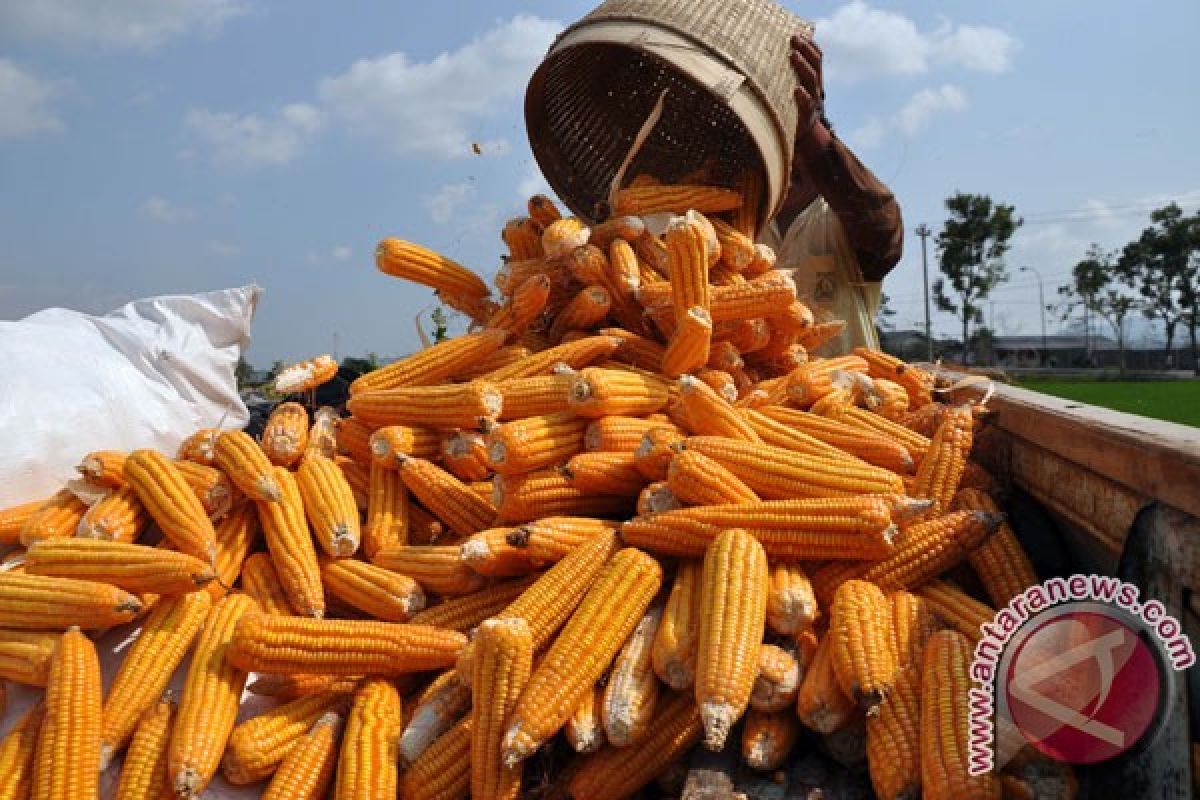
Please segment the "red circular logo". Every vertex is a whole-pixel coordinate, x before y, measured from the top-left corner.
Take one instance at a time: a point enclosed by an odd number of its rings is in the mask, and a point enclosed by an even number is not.
[[[1101,612],[1076,610],[1060,614],[1040,624],[1020,642],[1007,667],[1005,693],[1012,722],[1033,746],[1052,758],[1076,764],[1090,764],[1113,758],[1133,748],[1147,732],[1157,713],[1162,689],[1158,660],[1141,636],[1121,619]]]

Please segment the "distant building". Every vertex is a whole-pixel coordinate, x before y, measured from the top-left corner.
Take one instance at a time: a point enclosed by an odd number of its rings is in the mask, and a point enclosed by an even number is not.
[[[1036,335],[994,336],[991,342],[993,363],[1000,366],[1019,367],[1077,367],[1102,366],[1117,363],[1119,347],[1114,339],[1103,335],[1084,336],[1075,334],[1053,334],[1045,337],[1044,350],[1042,336]]]

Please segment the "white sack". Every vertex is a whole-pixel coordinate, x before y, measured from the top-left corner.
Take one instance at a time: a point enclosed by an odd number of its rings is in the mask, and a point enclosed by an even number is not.
[[[61,308],[46,309],[18,321],[0,321],[0,508],[50,495],[75,475],[73,467],[91,450],[153,448],[174,454],[181,440],[200,427],[215,426],[224,418],[224,427],[241,427],[249,415],[237,392],[234,369],[250,338],[250,328],[261,289],[255,285],[194,295],[165,296],[136,300],[104,316],[92,316]]]

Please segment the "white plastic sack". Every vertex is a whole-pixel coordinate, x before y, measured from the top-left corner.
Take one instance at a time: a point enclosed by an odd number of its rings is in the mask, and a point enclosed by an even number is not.
[[[44,310],[18,321],[0,321],[0,456],[0,508],[48,496],[74,477],[74,465],[91,450],[152,448],[174,453],[182,439],[200,427],[215,426],[224,418],[224,427],[241,427],[249,416],[237,393],[234,369],[250,337],[250,328],[261,289],[255,285],[194,295],[166,296],[137,300],[101,317],[58,308]]]

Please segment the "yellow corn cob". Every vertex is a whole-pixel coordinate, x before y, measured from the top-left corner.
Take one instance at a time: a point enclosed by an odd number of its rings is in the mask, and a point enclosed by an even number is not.
[[[104,489],[117,489],[125,485],[123,473],[123,466],[126,455],[123,451],[102,450],[91,452],[85,455],[76,469],[85,482],[94,487]]]
[[[468,536],[491,525],[496,516],[496,509],[491,504],[449,473],[426,460],[400,455],[400,476],[408,490],[451,529],[459,536]]]
[[[500,267],[493,279],[494,283],[504,296],[511,297],[522,284],[531,278],[544,277],[550,282],[552,293],[551,304],[556,290],[564,288],[570,282],[570,274],[560,260],[551,260],[542,255],[529,258],[509,258]]]
[[[702,609],[701,602],[701,562],[697,560],[686,560],[679,564],[652,648],[652,664],[656,675],[670,688],[682,691],[691,688],[694,683]]]
[[[485,440],[489,467],[501,474],[519,474],[561,463],[582,450],[588,421],[567,410],[555,413],[530,417],[500,424],[488,432]],[[570,381],[572,376],[564,376]]]
[[[752,356],[767,346],[770,340],[770,329],[766,320],[762,318],[751,318],[727,322],[714,327],[714,340],[721,341],[728,343],[743,357]]]
[[[373,559],[384,546],[406,544],[408,535],[409,509],[408,493],[398,472],[373,462],[370,467],[368,506],[366,522],[362,527],[362,549],[368,559]]]
[[[685,374],[679,380],[681,405],[685,412],[688,426],[691,432],[699,435],[720,436],[761,444],[762,440],[748,421],[723,398],[701,381]]]
[[[358,513],[353,494],[342,473],[333,461],[319,456],[305,459],[296,473],[296,482],[302,498],[306,513],[316,539],[326,554],[332,557],[348,557],[357,550],[361,536]]]
[[[415,698],[414,706],[399,741],[399,757],[402,765],[413,764],[433,742],[454,726],[470,710],[472,701],[471,687],[460,679],[456,670],[448,670],[439,676]]]
[[[355,417],[338,418],[335,426],[336,434],[336,454],[347,456],[356,461],[362,463],[369,461],[373,456],[371,445],[373,438],[374,428]],[[411,429],[399,428],[395,435],[412,437]],[[406,443],[405,447],[411,446]],[[380,429],[386,431],[391,429]]]
[[[581,416],[595,418],[611,415],[626,415],[637,416],[658,411],[667,404],[668,394],[665,383],[633,372],[611,369],[586,368],[572,376],[569,399],[570,410]]]
[[[38,737],[45,714],[46,708],[44,702],[39,702],[26,711],[0,741],[0,798],[7,800],[22,800],[30,796]]]
[[[303,696],[325,692],[341,692],[354,691],[360,678],[319,675],[295,674],[284,675],[270,674],[260,674],[246,686],[246,691],[256,695],[275,698],[279,701],[285,703]]]
[[[327,353],[302,362],[288,366],[281,370],[275,379],[273,388],[276,392],[285,394],[311,391],[333,379],[336,375],[338,370],[337,362]]]
[[[735,403],[738,398],[738,390],[736,381],[730,372],[708,368],[702,368],[695,373],[695,378],[704,383],[728,404]]]
[[[390,469],[398,469],[401,455],[419,458],[434,459],[440,457],[441,441],[441,433],[432,429],[408,427],[396,425],[381,427],[371,433],[367,450],[371,463]]]
[[[1038,582],[1037,576],[1029,559],[1008,522],[1002,522],[994,534],[978,548],[968,555],[968,560],[981,581],[988,596],[997,607],[1004,607],[1016,596],[1030,586]],[[953,496],[952,510],[971,510],[998,513],[999,509],[990,495],[977,489],[961,489]]]
[[[840,388],[850,389],[852,385],[849,375],[850,371],[865,372],[867,363],[856,356],[830,358],[808,361],[798,366],[789,373],[787,390],[789,402],[799,408],[808,408],[818,401]]]
[[[36,798],[72,800],[97,796],[100,753],[100,729],[102,686],[98,656],[94,644],[77,628],[72,628],[62,636],[52,664],[46,688],[44,717],[39,731],[33,766],[31,796]]]
[[[351,491],[357,510],[361,513],[367,509],[370,478],[368,467],[355,461],[341,456],[336,456],[334,462]]]
[[[244,560],[241,573],[242,589],[255,600],[258,608],[266,613],[288,615],[293,613],[285,590],[270,556],[264,553],[256,553]]]
[[[503,747],[505,763],[514,764],[528,757],[546,740],[564,725],[585,693],[591,689],[634,629],[661,584],[661,568],[654,559],[632,548],[625,548],[612,557],[600,573],[532,676],[508,722]],[[511,607],[503,616],[525,616],[513,613]],[[566,558],[555,570],[569,562]],[[540,626],[530,624],[531,632]]]
[[[499,369],[522,362],[533,355],[533,351],[522,345],[509,345],[499,349],[470,367],[456,372],[453,377],[454,382],[461,382],[475,379]]]
[[[738,348],[729,341],[715,338],[710,348],[709,359],[707,363],[708,369],[726,371],[744,367],[745,363]],[[714,338],[716,333],[714,330]]]
[[[868,709],[868,713],[875,713],[894,683],[897,667],[895,648],[890,636],[892,616],[890,602],[878,587],[865,581],[849,580],[837,587],[830,609],[830,636],[835,673],[843,691]]]
[[[973,441],[973,418],[969,407],[964,406],[949,409],[933,438],[929,450],[918,467],[913,496],[931,499],[935,502],[926,516],[933,517],[948,511],[959,484]]]
[[[190,649],[210,612],[212,602],[208,595],[202,592],[162,600],[153,610],[142,627],[139,636],[127,653],[104,700],[101,731],[101,768],[108,764],[115,753],[124,747],[133,733],[139,718],[164,692],[171,677]]]
[[[508,535],[516,529],[507,527],[490,528],[473,535],[460,546],[460,560],[474,571],[482,575],[493,577],[509,577],[526,575],[536,571],[537,566],[529,556],[527,551],[509,544]]]
[[[528,201],[527,205],[529,216],[543,227],[547,226],[560,219],[562,215],[552,199],[543,194],[534,194]]]
[[[752,353],[750,361],[753,365],[768,374],[775,375],[788,375],[810,363],[807,350],[801,344],[791,344],[784,348],[780,352],[760,355]]]
[[[235,631],[229,655],[232,662],[249,671],[279,673],[301,672],[311,674],[348,675],[394,675],[452,666],[466,638],[457,632],[420,625],[356,620],[317,620],[257,613],[248,615]]]
[[[572,487],[586,494],[636,497],[647,482],[635,465],[635,456],[631,453],[600,453],[583,453],[573,456],[561,470],[568,479]]]
[[[799,688],[801,676],[800,666],[796,656],[792,651],[775,645],[764,643],[760,648],[756,675],[750,697],[750,709],[762,712],[779,712],[794,705]]]
[[[0,629],[0,679],[33,686],[45,686],[49,673],[50,666],[60,635],[50,633]]]
[[[759,502],[758,496],[740,480],[717,462],[699,453],[684,450],[673,457],[667,471],[667,484],[674,496],[683,502],[694,505],[707,505]]]
[[[312,424],[308,431],[305,448],[302,456],[318,455],[333,459],[337,454],[337,431],[340,418],[337,410],[328,406],[319,407],[314,413]]]
[[[26,518],[18,535],[19,544],[26,546],[43,539],[73,536],[88,507],[68,489],[62,489],[41,503],[33,513]]]
[[[118,542],[133,543],[139,536],[149,520],[149,516],[133,488],[128,486],[123,486],[110,492],[90,507],[81,518],[76,534],[80,538],[90,538]]]
[[[742,733],[741,750],[743,760],[750,768],[758,770],[774,770],[782,766],[794,746],[799,733],[799,724],[794,714],[790,712],[766,712],[751,710],[746,717]]]
[[[528,358],[500,368],[484,375],[479,379],[496,383],[519,378],[525,378],[540,375],[549,374],[556,365],[561,363],[577,370],[612,356],[622,344],[617,338],[607,335],[595,335],[564,343],[535,353]]]
[[[187,437],[180,445],[177,455],[178,460],[186,460],[206,466],[215,466],[216,462],[215,446],[217,437],[221,431],[214,428],[202,428]]]
[[[430,745],[420,757],[405,770],[401,778],[400,796],[406,800],[464,800],[469,793],[471,776],[470,757],[472,741],[472,719],[469,713],[453,727]]]
[[[805,450],[800,437],[851,456],[871,464],[903,474],[912,473],[914,465],[913,457],[902,444],[881,434],[817,415],[779,406],[769,406],[757,412],[747,412],[747,419],[768,444],[821,455],[818,450]]]
[[[168,746],[168,777],[177,797],[190,797],[200,794],[216,772],[227,739],[234,726],[239,701],[246,679],[246,673],[236,668],[226,657],[234,628],[241,617],[254,609],[254,601],[246,595],[229,594],[211,608],[195,647],[181,697],[175,725]]]
[[[614,215],[641,215],[664,212],[683,213],[693,210],[706,214],[739,209],[743,202],[742,194],[735,190],[711,186],[693,185],[660,186],[625,187],[617,192]]]
[[[258,520],[255,506],[250,503],[242,503],[215,526],[217,552],[215,563],[217,579],[206,586],[206,593],[215,600],[219,600],[226,592],[228,587],[233,586],[239,575],[245,558],[257,541],[259,531]]]
[[[891,608],[889,627],[889,634],[898,669],[902,670],[911,666],[919,666],[922,651],[930,635],[940,627],[935,617],[930,603],[920,596],[904,591],[889,593],[888,598]]]
[[[914,462],[920,462],[929,450],[931,443],[929,438],[881,416],[854,406],[840,410],[835,420],[862,430],[869,430],[896,441],[908,450]]]
[[[834,667],[832,638],[827,634],[821,638],[800,686],[796,706],[797,716],[805,726],[818,733],[829,734],[845,726],[853,718],[855,711],[854,701],[843,692],[837,679]]]
[[[556,315],[548,333],[551,341],[559,341],[567,331],[578,330],[588,330],[599,324],[607,317],[612,305],[612,298],[604,286],[592,285],[580,290],[564,308]]]
[[[905,800],[919,796],[921,783],[920,766],[920,662],[912,667],[903,669],[898,673],[893,691],[877,714],[868,717],[866,724],[866,745],[870,777],[877,796],[882,800]]]
[[[606,743],[602,714],[605,691],[604,687],[598,686],[590,692],[586,692],[564,727],[564,736],[567,742],[575,752],[583,754],[597,752]]]
[[[321,567],[322,581],[328,593],[339,600],[376,618],[392,622],[405,622],[416,612],[425,607],[425,596],[420,586],[413,578],[353,559],[325,560]]]
[[[951,628],[967,637],[974,644],[982,637],[981,626],[994,620],[996,611],[952,585],[939,580],[934,580],[923,584],[915,590],[918,595],[926,600],[935,616]]]
[[[309,425],[307,410],[298,403],[286,402],[276,406],[267,420],[262,436],[262,448],[271,463],[280,466],[291,467],[304,455],[307,445]]]
[[[508,380],[496,385],[504,397],[501,419],[514,420],[543,415],[551,415],[567,409],[570,384],[570,374],[554,374]]]
[[[673,425],[654,426],[644,434],[634,454],[638,468],[648,480],[666,480],[670,463],[677,453],[674,445],[684,438],[679,429]]]
[[[780,560],[879,559],[893,553],[892,539],[895,533],[888,500],[878,496],[855,497],[745,503],[697,507],[663,512],[650,517],[631,520],[622,526],[622,540],[660,554],[693,557],[700,556],[723,529],[742,526],[763,544],[771,558]]]
[[[874,378],[879,378],[893,381],[903,387],[909,398],[909,407],[917,409],[931,403],[934,384],[932,375],[922,369],[905,363],[896,357],[860,346],[854,349],[854,353],[867,361],[869,365],[869,375]]]
[[[720,246],[721,263],[733,271],[741,272],[753,262],[756,256],[755,244],[752,238],[753,233],[742,230],[718,217],[709,217],[710,222],[715,230]]]
[[[589,242],[598,247],[605,248],[622,241],[628,246],[629,242],[634,242],[646,232],[645,224],[641,217],[636,215],[620,215],[611,217],[605,221],[592,227]]]
[[[588,244],[576,248],[566,255],[564,260],[571,275],[576,282],[583,285],[602,284],[608,269],[608,261],[605,252],[600,248],[592,244]]]
[[[231,784],[242,785],[257,782],[270,776],[293,749],[300,744],[311,727],[327,713],[344,709],[352,694],[353,690],[340,692],[330,691],[307,695],[272,709],[239,724],[230,733],[221,765],[224,776]]]
[[[664,346],[645,336],[633,333],[620,328],[603,328],[598,332],[619,341],[620,345],[612,355],[615,360],[642,369],[657,373],[662,371],[662,362],[665,351]]]
[[[502,230],[501,236],[508,248],[511,260],[521,260],[538,258],[543,255],[541,240],[543,225],[529,217],[520,217],[509,220]]]
[[[583,543],[595,537],[618,529],[618,523],[584,517],[557,516],[543,518],[510,530],[505,538],[508,545],[523,551],[528,559],[536,565],[558,562]]]
[[[111,585],[90,581],[17,574],[11,571],[0,574],[0,628],[43,630],[64,629],[74,626],[90,629],[106,628],[131,621],[142,609],[142,602],[135,596]]]
[[[26,569],[28,574],[87,580],[111,584],[133,593],[179,594],[198,590],[217,576],[209,564],[191,556],[158,548],[101,540],[73,539],[49,539],[34,543],[26,552]]]
[[[624,747],[638,743],[648,734],[659,694],[659,683],[652,666],[652,653],[664,610],[662,606],[655,606],[645,613],[617,656],[609,673],[604,692],[602,711],[605,737],[614,747]]]
[[[731,728],[743,714],[748,704],[758,666],[758,658],[765,622],[768,575],[767,558],[762,546],[749,533],[735,528],[720,533],[705,552],[702,576],[701,617],[694,694],[704,722],[705,747],[720,751]]]
[[[712,321],[716,323],[767,316],[788,305],[796,300],[796,288],[789,274],[781,272],[770,272],[744,282],[712,287],[709,310]]]
[[[872,383],[878,398],[878,405],[874,410],[882,416],[893,421],[901,421],[908,412],[909,397],[902,385],[882,378],[873,378]]]
[[[659,427],[674,427],[669,421],[623,416],[605,416],[591,422],[585,430],[584,449],[589,452],[635,452],[641,442],[643,435],[650,430]]]
[[[0,509],[0,545],[10,545],[19,544],[21,530],[29,519],[46,501],[40,500]]]
[[[458,538],[456,537],[446,537],[446,526],[429,512],[418,504],[410,502],[409,517],[409,538],[407,544],[434,544],[446,538]]]
[[[443,433],[441,449],[441,460],[443,467],[458,479],[464,481],[484,481],[491,473],[486,461],[486,448],[482,434],[472,431],[455,431]]]
[[[438,595],[456,595],[469,594],[481,588],[486,580],[462,561],[459,546],[430,546],[408,545],[404,546],[389,546],[378,553],[375,563],[380,568],[406,576],[416,581],[425,590]]]
[[[699,452],[716,460],[732,472],[763,498],[776,499],[850,496],[864,494],[904,493],[903,480],[894,473],[869,465],[854,465],[845,461],[800,455],[782,448],[712,436],[698,436],[685,439],[681,448]]]
[[[215,446],[215,463],[246,496],[259,501],[276,502],[280,501],[281,491],[275,479],[271,464],[257,442],[242,431],[225,431],[218,435]]]
[[[220,469],[205,466],[188,461],[177,461],[174,466],[196,496],[209,518],[215,522],[225,517],[232,509],[240,497],[229,478]]]
[[[801,567],[793,563],[778,563],[772,566],[768,590],[767,625],[774,632],[784,635],[797,635],[812,627],[819,613],[816,599],[810,581]]]
[[[335,711],[323,715],[315,722],[303,739],[294,746],[280,765],[262,796],[264,800],[320,800],[326,796],[329,785],[333,778],[337,760],[338,739],[341,727],[341,718]]]
[[[450,339],[362,376],[352,383],[350,389],[351,395],[394,389],[436,385],[459,372],[472,367],[495,353],[504,343],[508,334],[505,330],[486,329],[479,332]]]
[[[558,471],[549,470],[531,472],[520,475],[498,475],[493,482],[493,502],[502,523],[517,524],[531,521],[547,516],[587,516],[608,517],[626,512],[632,504],[632,498],[615,495],[591,495],[573,487],[569,479]]]
[[[677,317],[684,315],[689,309],[698,306],[707,310],[710,305],[710,295],[708,279],[708,268],[717,254],[714,248],[716,234],[710,239],[711,226],[697,212],[689,212],[684,215],[673,218],[667,227],[664,238],[667,250],[667,276],[670,282],[671,300]]]
[[[502,394],[491,384],[479,380],[468,383],[410,387],[366,392],[351,396],[347,406],[348,410],[368,424],[381,426],[396,425],[423,425],[440,428],[477,428],[486,420],[494,420],[501,414],[503,399]]]
[[[987,512],[964,512],[952,513],[905,528],[897,538],[895,552],[882,560],[873,562],[843,562],[826,565],[813,574],[812,581],[819,600],[826,602],[842,581],[856,578],[873,583],[886,590],[906,589],[918,586],[950,569],[965,559],[968,553],[980,546],[998,527],[1004,517]]]
[[[648,231],[643,235],[631,242],[639,263],[640,277],[642,285],[653,282],[664,282],[667,269],[666,261],[667,257],[666,247],[661,238]]]
[[[643,786],[651,782],[670,764],[689,750],[700,739],[703,732],[700,711],[692,699],[683,693],[671,693],[659,703],[658,712],[649,726],[650,731],[638,746],[633,748],[618,748],[607,746],[584,759],[579,769],[570,779],[569,794],[575,800],[622,800],[634,794]]]
[[[586,244],[590,234],[590,230],[580,219],[572,217],[555,220],[545,227],[542,236],[542,247],[546,257],[550,259],[556,259],[564,257],[575,249]]]
[[[931,800],[974,800],[978,798],[998,799],[1000,795],[999,783],[994,773],[973,776],[968,773],[969,690],[971,685],[969,673],[972,657],[972,649],[968,640],[960,634],[950,631],[941,631],[931,636],[924,652],[921,677],[920,728],[920,771],[922,796]]]
[[[501,759],[506,722],[516,706],[521,693],[529,682],[532,668],[533,642],[528,624],[522,618],[502,618],[484,621],[476,632],[472,693],[471,797],[483,800],[515,799],[519,795],[522,775],[521,764]]]
[[[461,265],[420,245],[394,238],[386,238],[381,241],[375,251],[376,266],[383,273],[425,285],[437,291],[453,295],[462,295],[472,297],[487,297],[487,288],[477,275]]]
[[[279,502],[258,504],[258,512],[270,556],[293,611],[303,616],[320,617],[324,615],[325,606],[316,551],[304,514],[303,502],[293,474],[282,468],[275,468],[274,481],[281,491]]]
[[[670,336],[670,340],[662,359],[662,373],[668,377],[676,377],[703,367],[709,360],[712,331],[712,320],[708,311],[701,307],[696,306],[686,310],[678,319],[678,323]]]
[[[840,336],[846,327],[845,321],[840,320],[818,323],[800,332],[797,338],[797,342],[803,345],[810,351],[815,351]]]
[[[347,718],[338,765],[334,796],[339,800],[356,800],[360,798],[392,798],[397,796],[397,745],[403,724],[401,699],[396,689],[390,682],[382,679],[370,679],[356,692],[352,707]]]
[[[528,576],[512,580],[499,582],[467,595],[451,598],[417,613],[408,621],[412,623],[465,632],[475,627],[485,619],[496,615],[523,593],[538,576]]]
[[[174,796],[168,781],[166,756],[169,736],[178,701],[172,694],[166,693],[141,715],[128,753],[122,764],[120,782],[116,796],[117,800],[163,800]]]

